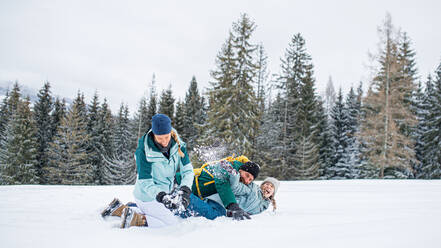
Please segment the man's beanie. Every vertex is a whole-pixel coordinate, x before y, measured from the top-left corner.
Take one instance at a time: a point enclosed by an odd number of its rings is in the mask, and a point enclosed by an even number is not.
[[[172,129],[171,125],[171,121],[169,117],[167,115],[163,114],[157,114],[152,117],[152,130],[155,135],[161,135],[168,134],[170,133]]]
[[[242,165],[239,169],[243,170],[247,172],[248,172],[254,176],[254,179],[256,179],[259,173],[260,167],[258,164],[250,161]]]

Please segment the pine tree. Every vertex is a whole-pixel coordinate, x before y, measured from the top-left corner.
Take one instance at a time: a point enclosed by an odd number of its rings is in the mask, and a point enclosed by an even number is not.
[[[53,137],[56,135],[58,127],[60,126],[61,122],[61,120],[65,117],[66,113],[66,103],[64,98],[60,101],[61,100],[57,97],[54,104],[54,108],[52,113],[51,114],[51,137]]]
[[[100,121],[100,110],[101,112],[100,106],[98,92],[95,92],[91,102],[88,107],[87,120],[87,133],[89,137],[89,142],[87,143],[88,163],[92,165],[93,175],[93,180],[92,180],[94,184],[99,184],[102,182],[100,170],[102,158],[101,160],[101,138],[102,134],[99,129]]]
[[[37,176],[42,184],[46,183],[45,176],[43,170],[47,165],[48,159],[48,148],[49,144],[52,140],[53,133],[52,132],[52,125],[51,121],[50,114],[53,110],[53,105],[52,98],[50,90],[50,83],[47,81],[37,95],[38,99],[34,106],[34,118],[37,130],[36,136],[38,143],[37,154],[36,154],[38,163],[36,167]]]
[[[136,138],[130,131],[129,126],[130,128],[129,112],[128,107],[121,104],[118,114],[116,118],[113,139],[114,154],[103,156],[104,163],[103,184],[133,184],[136,179],[136,168],[133,156],[133,152],[131,148],[133,140]]]
[[[253,55],[257,47],[249,42],[252,34],[255,29],[255,23],[244,13],[239,20],[233,24],[233,29],[228,38],[226,43],[217,57],[216,64],[217,68],[212,73],[213,80],[212,87],[208,93],[210,97],[209,124],[211,135],[215,135],[227,144],[229,153],[241,154],[245,154],[252,159],[255,152],[253,145],[255,139],[259,128],[259,111],[253,86],[256,81],[258,67],[255,62]]]
[[[146,98],[143,96],[140,100],[139,104],[138,111],[135,115],[134,121],[135,125],[136,132],[139,138],[149,130],[148,128],[151,122],[151,118],[149,121],[148,116],[148,110]]]
[[[173,118],[175,109],[174,110],[175,99],[173,96],[173,94],[171,84],[170,84],[167,90],[165,90],[162,92],[160,101],[159,105],[159,109],[158,113],[164,114],[170,117],[171,118]],[[174,125],[175,120],[172,120],[172,125]]]
[[[294,173],[294,179],[316,179],[319,175],[320,162],[319,159],[319,152],[320,142],[318,121],[320,121],[317,114],[318,105],[317,98],[314,87],[314,80],[312,76],[312,64],[306,73],[306,77],[301,85],[300,94],[301,101],[299,103],[299,111],[297,115],[297,122],[299,125],[299,139],[298,145],[296,148],[296,153],[292,166]]]
[[[190,152],[196,143],[197,139],[201,136],[201,128],[205,121],[205,112],[203,99],[199,92],[197,82],[195,77],[193,76],[188,90],[185,97],[184,108],[185,116],[186,116],[183,122],[183,129],[180,133],[185,140],[187,144],[187,148]],[[179,111],[177,108],[177,112]],[[178,115],[178,113],[175,114]]]
[[[325,114],[329,116],[332,109],[336,100],[336,96],[334,87],[332,79],[332,77],[330,76],[326,87],[324,103],[325,107]]]
[[[21,95],[20,88],[17,81],[15,82],[11,91],[7,95],[3,102],[2,110],[1,114],[4,119],[0,120],[2,129],[0,135],[0,174],[4,173],[2,172],[9,166],[7,163],[8,159],[7,142],[9,133],[10,135],[10,130],[8,130],[8,126],[11,119],[16,113],[20,100]],[[7,183],[6,181],[1,183]]]
[[[2,169],[2,184],[34,184],[40,182],[36,172],[36,168],[38,164],[37,157],[37,145],[35,124],[29,106],[30,104],[29,97],[23,101],[19,101],[13,114],[7,125],[6,129],[5,152],[2,158],[1,164],[5,165]]]
[[[424,139],[424,135],[428,130],[428,125],[427,120],[429,119],[431,104],[429,96],[434,92],[433,88],[433,84],[431,76],[429,74],[426,84],[424,93],[421,84],[419,84],[417,89],[414,93],[413,102],[412,101],[413,111],[416,116],[418,123],[412,135],[415,141],[415,156],[417,161],[414,165],[415,177],[418,178],[423,178],[426,176],[422,171],[423,164],[424,158],[424,150],[425,144]]]
[[[113,117],[110,109],[107,103],[107,99],[105,97],[100,109],[98,116],[99,116],[97,129],[98,135],[98,143],[100,146],[98,149],[101,157],[106,156],[112,156],[114,153],[113,138],[114,140],[112,129],[113,131]],[[98,169],[97,171],[99,184],[104,184],[104,163],[102,162],[98,164]]]
[[[440,133],[441,127],[441,63],[435,72],[434,85],[432,92],[428,92],[428,100],[430,108],[426,116],[427,131],[424,132],[422,139],[424,143],[423,146],[423,158],[422,173],[424,178],[433,179],[441,179],[441,131]]]
[[[317,112],[318,122],[317,122],[319,141],[319,165],[320,163],[319,172],[319,179],[328,179],[328,175],[326,173],[326,168],[331,165],[333,155],[333,149],[331,137],[331,131],[329,123],[328,116],[325,112],[324,103],[320,98],[318,101],[318,107]]]
[[[0,143],[5,134],[5,130],[7,123],[9,119],[8,103],[9,95],[9,90],[7,90],[7,91],[0,106]]]
[[[257,53],[258,51],[257,60],[257,65],[258,69],[257,78],[257,87],[256,93],[258,105],[262,115],[265,109],[265,101],[266,97],[265,90],[265,85],[266,87],[269,72],[268,71],[268,57],[264,49],[262,44],[258,46]]]
[[[157,112],[157,106],[158,104],[155,85],[156,83],[155,74],[153,74],[152,82],[150,88],[149,102],[147,108],[147,117],[146,115],[147,124],[146,129],[147,131],[151,129],[151,122],[152,118]]]
[[[259,148],[259,152],[257,157],[258,161],[261,161],[261,172],[262,176],[272,176],[281,179],[287,179],[288,167],[279,155],[280,151],[284,148],[282,146],[283,132],[282,134],[283,126],[283,117],[285,102],[282,98],[280,92],[275,98],[274,102],[270,103],[262,118],[261,133],[256,140]]]
[[[333,150],[333,156],[331,160],[331,163],[327,169],[328,178],[333,179],[344,179],[349,173],[349,169],[344,156],[348,145],[347,135],[347,131],[348,123],[347,116],[344,105],[343,96],[341,88],[340,87],[335,104],[330,113],[331,121],[331,138]]]
[[[133,124],[131,128],[133,132],[137,134],[139,138],[151,129],[151,122],[152,118],[157,112],[157,108],[158,102],[157,104],[156,85],[155,87],[156,82],[156,78],[155,74],[153,74],[151,83],[149,87],[149,96],[148,98],[144,96],[140,99],[138,110],[133,120]],[[132,149],[136,149],[137,141],[132,144]]]
[[[171,117],[174,121],[173,127],[177,130],[178,134],[180,134],[180,137],[184,139],[185,141],[187,138],[187,136],[182,134],[185,128],[185,125],[187,113],[186,113],[184,104],[182,101],[178,100],[177,104],[176,102],[176,107],[175,116]]]
[[[281,91],[283,95],[284,103],[282,137],[282,149],[279,153],[282,158],[282,163],[289,167],[287,176],[287,179],[294,178],[314,178],[319,176],[320,160],[320,147],[322,140],[318,132],[320,127],[317,123],[321,121],[319,112],[317,113],[319,102],[315,94],[313,72],[313,66],[311,60],[311,56],[306,52],[305,41],[300,34],[295,34],[292,39],[281,62],[281,72],[278,77],[278,87]],[[304,152],[307,147],[312,149],[308,152]]]
[[[84,117],[84,98],[78,94],[78,96],[68,111],[66,115],[62,120],[55,137],[52,143],[50,143],[48,167],[46,169],[49,176],[49,183],[54,184],[66,184],[70,185],[75,184],[88,184],[92,182],[93,178],[93,169],[92,165],[87,163],[87,144],[89,141],[89,136],[87,133],[87,123]]]
[[[12,116],[15,112],[17,109],[20,102],[21,92],[20,86],[19,86],[18,82],[15,82],[13,86],[13,88],[10,93],[9,96],[7,105],[9,116]]]
[[[5,97],[0,105],[0,185],[4,183],[2,183],[2,178],[1,176],[3,168],[7,166],[1,162],[2,161],[6,161],[6,152],[5,148],[6,144],[6,129],[10,116],[8,109],[9,91],[8,89],[5,96]]]
[[[345,112],[347,122],[346,123],[345,133],[347,146],[343,156],[343,161],[348,165],[349,171],[345,178],[352,179],[356,179],[361,177],[361,169],[362,165],[361,161],[360,142],[357,136],[360,129],[359,125],[360,113],[358,97],[355,93],[353,88],[351,87],[346,99],[345,104]]]

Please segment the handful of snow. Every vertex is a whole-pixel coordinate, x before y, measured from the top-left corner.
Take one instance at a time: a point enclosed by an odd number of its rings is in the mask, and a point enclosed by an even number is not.
[[[186,211],[186,208],[183,201],[184,201],[183,194],[185,193],[181,190],[176,188],[169,194],[166,194],[164,197],[162,201],[166,208],[167,208],[175,214],[180,214]]]

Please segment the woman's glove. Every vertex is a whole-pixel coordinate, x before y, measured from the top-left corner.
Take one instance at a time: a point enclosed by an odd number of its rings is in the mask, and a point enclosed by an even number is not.
[[[164,192],[161,192],[157,194],[156,199],[158,202],[163,203],[166,208],[174,212],[175,211],[183,211],[187,208],[190,203],[190,197],[191,191],[187,186],[183,186],[179,188],[179,190],[175,189],[170,193],[168,194]]]
[[[227,217],[232,217],[234,221],[235,220],[238,220],[251,219],[250,215],[242,209],[241,209],[237,203],[232,203],[227,206]]]

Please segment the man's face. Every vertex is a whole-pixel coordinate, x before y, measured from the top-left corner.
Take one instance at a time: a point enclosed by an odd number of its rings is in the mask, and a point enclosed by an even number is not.
[[[167,147],[168,143],[169,144],[171,137],[171,133],[167,134],[161,135],[154,135],[155,141],[163,147]]]
[[[254,179],[254,176],[250,173],[246,171],[242,170],[239,170],[240,176],[240,182],[241,182],[246,185],[250,184]]]

